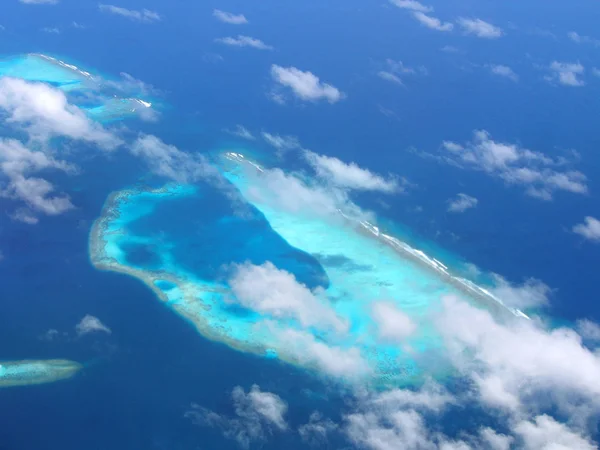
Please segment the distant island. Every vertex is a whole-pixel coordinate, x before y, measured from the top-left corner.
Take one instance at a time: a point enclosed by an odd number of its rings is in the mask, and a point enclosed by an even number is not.
[[[73,377],[82,368],[81,364],[69,360],[55,359],[53,360],[28,360],[0,362],[0,388],[51,383]]]

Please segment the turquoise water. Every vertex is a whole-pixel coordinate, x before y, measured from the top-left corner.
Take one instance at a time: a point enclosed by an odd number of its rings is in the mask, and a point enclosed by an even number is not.
[[[89,72],[77,66],[63,61],[58,58],[42,54],[26,54],[0,60],[0,76],[14,77],[33,82],[44,82],[62,90],[68,96],[70,101],[85,111],[90,118],[102,123],[107,123],[132,117],[152,118],[152,105],[157,103],[153,99],[149,98],[146,93],[141,92],[142,88],[131,83],[124,83],[95,74]]]
[[[114,193],[108,201],[90,236],[91,259],[98,268],[126,273],[144,281],[165,304],[193,324],[201,334],[241,350],[283,360],[318,373],[349,381],[358,379],[380,385],[402,385],[418,383],[428,376],[443,378],[449,374],[443,355],[441,340],[432,324],[444,296],[453,295],[482,306],[511,312],[490,296],[486,297],[467,281],[450,275],[447,267],[377,229],[374,225],[354,220],[343,214],[324,215],[317,211],[294,210],[283,207],[269,178],[269,172],[237,154],[226,153],[214,159],[225,179],[235,187],[241,198],[233,197],[229,189],[218,189],[208,184],[189,185],[169,184],[159,188],[135,188]],[[295,276],[296,280],[311,289],[322,307],[333,312],[348,329],[301,324],[298,319],[248,309],[237,299],[230,285],[233,264],[261,265],[269,262]],[[416,329],[399,343],[379,334],[373,308],[380,302],[391,304],[409,318]],[[341,370],[313,353],[339,357],[348,364]]]
[[[66,360],[26,360],[22,361],[0,362],[0,387],[7,387],[23,385],[48,383],[71,377],[81,369],[81,365],[75,362]]]

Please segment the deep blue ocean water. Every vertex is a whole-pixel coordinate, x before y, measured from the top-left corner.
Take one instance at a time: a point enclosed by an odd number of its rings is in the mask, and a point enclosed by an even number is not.
[[[568,320],[586,317],[600,321],[595,274],[600,258],[596,249],[568,231],[586,215],[600,216],[600,207],[593,197],[599,186],[593,176],[600,170],[596,121],[600,111],[598,83],[578,92],[547,87],[533,64],[572,58],[574,49],[567,43],[526,36],[526,30],[540,25],[562,35],[576,27],[583,34],[594,34],[593,6],[578,2],[571,12],[558,8],[560,1],[546,2],[539,24],[534,4],[460,1],[452,5],[501,22],[512,20],[521,28],[500,41],[485,44],[459,36],[447,37],[422,32],[418,25],[402,14],[356,0],[323,5],[318,2],[265,1],[250,8],[244,1],[229,1],[226,8],[245,11],[252,22],[244,32],[277,46],[272,54],[216,47],[212,39],[237,32],[212,20],[211,11],[222,4],[148,0],[142,6],[161,11],[166,20],[150,27],[98,13],[95,2],[63,0],[60,8],[48,8],[38,15],[16,2],[2,6],[4,31],[0,36],[0,54],[7,55],[35,52],[57,54],[107,74],[129,73],[161,89],[168,105],[158,123],[127,122],[132,129],[149,132],[187,151],[205,152],[228,145],[248,146],[221,131],[240,123],[252,130],[298,135],[305,147],[366,166],[375,171],[398,173],[417,185],[406,195],[384,199],[389,209],[366,197],[367,205],[388,218],[405,225],[417,236],[515,282],[533,275],[555,288],[550,313]],[[82,150],[76,159],[86,176],[56,177],[62,191],[69,192],[77,209],[61,217],[43,218],[40,226],[28,227],[7,219],[15,204],[0,201],[1,280],[0,359],[65,357],[86,363],[83,373],[71,380],[50,385],[0,390],[0,448],[8,450],[61,449],[218,449],[237,448],[216,430],[195,427],[183,415],[193,401],[224,414],[233,414],[229,394],[233,386],[258,384],[290,402],[290,423],[304,423],[315,408],[335,418],[342,405],[336,391],[310,375],[273,360],[249,356],[201,338],[195,330],[160,304],[146,287],[129,276],[96,271],[88,261],[88,232],[109,193],[138,182],[146,168],[123,153],[105,157]],[[553,154],[575,147],[582,155],[581,169],[589,175],[590,197],[558,193],[552,204],[525,197],[519,187],[505,188],[499,180],[426,161],[407,150],[411,147],[433,152],[443,140],[468,141],[473,129],[486,128],[494,137]],[[266,99],[270,83],[268,68],[272,62],[311,70],[349,94],[347,99],[337,105],[279,106]],[[388,56],[428,68],[429,76],[406,80],[408,89],[397,90],[372,76]],[[491,45],[496,63],[509,62],[523,77],[518,86],[485,77],[468,63],[489,64]],[[97,316],[113,330],[112,334],[75,339],[74,326],[86,313]],[[480,200],[480,207],[463,215],[447,215],[444,201],[458,192],[473,192]],[[304,448],[295,435],[276,435],[265,448]],[[445,44],[465,49],[466,54],[453,59],[438,50]],[[40,338],[51,328],[69,334],[49,341]],[[37,30],[45,26],[63,26],[61,35],[47,35]],[[590,49],[577,48],[581,62],[595,61]],[[377,106],[392,109],[400,119],[384,117]],[[87,25],[83,31],[68,28],[72,20]],[[270,151],[266,144],[255,143],[259,150]],[[214,62],[213,54],[221,54],[224,61]],[[132,0],[122,6],[142,7]],[[440,14],[450,11],[438,4]],[[185,222],[188,212],[176,219]]]

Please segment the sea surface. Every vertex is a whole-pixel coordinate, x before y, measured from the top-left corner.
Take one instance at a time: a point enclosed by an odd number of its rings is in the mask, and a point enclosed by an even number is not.
[[[358,203],[375,211],[388,231],[443,261],[468,262],[517,282],[535,276],[553,287],[551,315],[570,321],[585,317],[600,321],[595,275],[599,254],[568,232],[575,219],[600,212],[591,198],[556,196],[560,209],[525,197],[519,189],[503,188],[499,181],[424,161],[408,148],[436,149],[443,140],[467,141],[473,128],[487,128],[497,139],[516,140],[551,152],[574,147],[584,156],[586,173],[599,173],[598,139],[590,138],[600,107],[585,98],[598,92],[545,95],[543,88],[529,85],[491,90],[476,77],[452,72],[448,78],[435,75],[444,69],[440,60],[424,60],[423,49],[437,50],[443,43],[434,37],[415,48],[407,38],[391,42],[369,34],[333,62],[327,56],[350,37],[351,25],[358,21],[353,2],[327,10],[317,4],[304,8],[289,2],[287,13],[313,22],[311,40],[322,45],[319,53],[297,43],[302,31],[284,28],[270,1],[259,6],[254,26],[269,23],[261,37],[287,49],[278,62],[313,69],[351,93],[344,108],[327,105],[282,108],[267,99],[268,71],[273,55],[224,54],[223,61],[215,60],[214,35],[225,31],[208,19],[212,5],[185,5],[155,1],[144,5],[174,19],[164,22],[160,35],[125,21],[104,23],[94,10],[72,5],[73,20],[90,24],[85,33],[66,32],[51,38],[30,32],[50,23],[66,21],[50,8],[41,18],[14,11],[14,25],[0,41],[0,54],[7,56],[36,52],[56,56],[91,71],[116,78],[123,71],[156,86],[162,107],[159,122],[147,122],[131,117],[124,121],[132,136],[140,132],[152,133],[186,151],[208,154],[226,150],[274,156],[267,144],[242,142],[223,131],[241,123],[258,135],[262,131],[299,135],[304,147],[366,166],[374,171],[404,175],[416,186],[408,194],[390,198],[362,195]],[[0,360],[65,358],[81,362],[85,368],[74,378],[52,384],[0,390],[0,448],[8,450],[70,449],[237,449],[218,429],[200,428],[184,416],[194,402],[221,414],[233,415],[230,393],[237,384],[248,390],[254,383],[283,397],[290,405],[288,417],[292,427],[304,423],[315,409],[336,420],[344,408],[342,387],[298,366],[244,352],[203,337],[138,279],[126,274],[97,270],[89,260],[89,233],[112,192],[156,184],[140,161],[123,152],[107,156],[85,146],[73,150],[81,175],[47,175],[69,195],[77,209],[62,216],[41,219],[39,226],[28,226],[8,219],[16,204],[0,201],[1,294]],[[388,97],[384,87],[369,82],[363,67],[371,61],[398,55],[429,67],[429,79],[416,82],[401,98]],[[172,227],[174,233],[187,233],[193,224],[219,242],[223,228],[210,227],[223,204],[205,196],[195,208],[164,205],[157,228]],[[476,189],[482,205],[464,216],[445,213],[445,200],[457,192]],[[112,334],[77,337],[73,327],[88,313],[98,317],[111,328]],[[384,13],[365,8],[359,18],[393,35],[397,22]],[[263,448],[305,448],[295,434],[275,434]],[[386,107],[398,111],[402,121],[380,115],[376,98],[383,98]],[[233,256],[216,253],[212,268],[216,269]],[[241,238],[249,229],[233,224],[229,232]],[[508,40],[496,47],[499,56],[515,43]],[[320,267],[307,257],[303,265],[316,272]],[[472,58],[483,57],[484,48],[473,48]],[[535,98],[537,102],[525,101],[522,89]],[[199,248],[195,258],[208,258]],[[315,284],[311,275],[300,279]],[[592,178],[589,189],[598,190]],[[273,232],[268,239],[282,239]]]

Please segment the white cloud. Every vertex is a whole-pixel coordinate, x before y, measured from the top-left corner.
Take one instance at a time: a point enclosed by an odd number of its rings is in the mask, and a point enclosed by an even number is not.
[[[360,167],[354,163],[346,163],[336,158],[317,154],[310,151],[305,151],[304,155],[315,171],[317,176],[338,187],[355,190],[372,191],[378,191],[386,193],[393,193],[401,190],[398,180],[391,177],[387,179],[368,170]]]
[[[494,407],[506,409],[514,414],[535,409],[537,405],[535,398],[553,402],[561,411],[570,413],[573,419],[578,413],[589,414],[600,407],[600,386],[597,382],[600,376],[600,355],[594,353],[582,345],[581,337],[571,329],[565,328],[547,330],[533,321],[517,320],[502,324],[492,317],[489,312],[478,309],[448,296],[443,301],[444,309],[436,325],[444,338],[448,352],[457,368],[465,375],[472,378],[479,390],[484,403]],[[584,399],[586,404],[585,409],[576,409]]]
[[[551,288],[541,281],[533,278],[527,279],[522,285],[514,285],[510,283],[505,279],[498,275],[493,275],[495,286],[489,290],[496,296],[509,306],[521,309],[540,307],[545,306],[549,304],[549,297],[552,292]]]
[[[586,319],[577,321],[577,332],[581,335],[583,339],[590,341],[596,342],[600,342],[600,325],[596,323]]]
[[[413,14],[414,18],[418,21],[423,25],[431,29],[439,31],[448,32],[453,30],[454,26],[451,22],[443,22],[439,19],[435,17],[427,15],[424,13],[416,10]]]
[[[231,37],[219,38],[214,41],[230,46],[241,47],[249,47],[262,50],[273,50],[273,47],[264,43],[263,41],[247,36],[241,35],[236,36],[238,37]]]
[[[261,135],[266,142],[275,148],[280,151],[292,150],[297,149],[301,149],[302,147],[297,137],[288,135],[284,136],[276,134],[272,134],[267,132],[262,132]]]
[[[592,70],[592,74],[595,76],[600,77],[600,69],[596,68],[593,68]]]
[[[45,139],[55,136],[61,136],[93,143],[104,149],[110,150],[115,148],[121,144],[121,140],[98,124],[92,121],[76,106],[69,104],[64,93],[43,83],[29,82],[20,79],[8,78],[1,78],[0,83],[0,108],[6,111],[8,115],[6,122],[11,125],[23,126],[33,139]]]
[[[396,75],[390,72],[386,71],[380,71],[379,73],[378,71],[378,76],[384,80],[389,81],[390,81],[399,85],[404,85],[404,84],[400,78]]]
[[[463,145],[448,141],[443,142],[444,155],[440,156],[422,153],[423,156],[432,157],[440,161],[462,168],[482,171],[490,175],[501,179],[510,185],[520,185],[525,187],[527,195],[544,200],[551,200],[554,191],[564,191],[579,194],[587,193],[586,177],[583,173],[566,169],[570,162],[564,158],[551,158],[539,152],[533,151],[515,144],[511,144],[494,141],[488,132],[484,130],[474,131],[474,140]]]
[[[297,321],[305,328],[313,327],[325,330],[332,329],[338,332],[345,332],[348,328],[348,324],[338,316],[334,310],[327,303],[327,299],[319,296],[319,292],[313,292],[303,284],[299,283],[293,275],[276,267],[270,261],[260,266],[250,264],[238,265],[229,281],[230,286],[237,302],[245,307],[262,314],[266,314],[277,319],[293,319]]]
[[[311,333],[289,329],[276,331],[278,339],[286,351],[286,355],[294,359],[303,366],[314,367],[319,371],[331,376],[342,378],[346,380],[359,379],[370,373],[370,369],[367,362],[363,358],[359,349],[354,347],[346,348],[331,346],[322,341],[318,341]]]
[[[536,417],[531,421],[522,421],[515,426],[515,431],[522,439],[524,446],[524,450],[596,450],[599,448],[586,438],[572,431],[565,425],[546,415],[541,415]]]
[[[391,3],[400,8],[415,11],[421,12],[425,13],[433,11],[433,8],[425,5],[415,0],[390,0],[390,4]]]
[[[517,74],[509,67],[504,65],[488,65],[489,68],[492,74],[493,74],[510,79],[511,81],[518,82],[519,78]]]
[[[232,135],[248,140],[255,140],[256,138],[248,129],[241,125],[236,125],[235,129],[229,130],[223,130],[226,132]]]
[[[584,218],[584,223],[578,224],[573,227],[573,232],[591,241],[600,242],[600,220],[590,216]]]
[[[221,10],[215,9],[213,12],[213,16],[220,21],[225,23],[237,25],[243,24],[247,24],[249,22],[244,15],[240,14],[238,15],[227,12]]]
[[[338,425],[329,419],[324,419],[320,412],[313,412],[309,418],[309,422],[299,427],[297,432],[300,434],[302,441],[313,447],[321,448],[321,446],[326,445],[328,439],[328,435],[338,429]]]
[[[573,31],[567,34],[569,38],[570,39],[574,42],[578,44],[589,44],[598,47],[600,46],[600,40],[587,36],[583,36]]]
[[[156,22],[162,20],[161,16],[157,12],[146,9],[138,10],[132,10],[112,5],[104,4],[99,4],[100,11],[122,16],[123,17],[136,21],[148,23]]]
[[[144,159],[153,172],[158,175],[163,176],[182,183],[193,182],[199,179],[209,177],[214,175],[214,171],[201,155],[186,153],[152,135],[141,135],[130,145],[130,150],[134,155]]]
[[[40,30],[42,31],[49,34],[60,34],[60,29],[56,27],[45,27]]]
[[[500,28],[491,24],[480,19],[471,19],[462,17],[458,19],[457,23],[462,27],[465,33],[474,35],[481,38],[493,39],[501,37],[503,34],[503,30]]]
[[[377,332],[380,338],[386,341],[402,343],[416,331],[417,327],[415,323],[411,320],[409,316],[402,311],[392,302],[381,301],[373,303],[372,308],[372,316],[377,326]]]
[[[39,4],[53,5],[58,3],[58,0],[19,0],[21,3],[28,4],[40,5]]]
[[[463,212],[469,209],[475,208],[478,204],[478,199],[463,193],[458,193],[455,199],[448,199],[448,206],[447,210],[450,212],[459,213]]]
[[[79,29],[83,29],[87,28],[83,25],[75,21],[73,21],[71,25],[72,25],[73,28]]]
[[[89,315],[84,316],[81,321],[77,324],[75,328],[78,336],[83,336],[92,333],[101,333],[112,334],[112,330],[105,325],[96,317],[92,316],[88,314]]]
[[[386,70],[378,71],[378,76],[386,81],[390,81],[399,85],[404,85],[401,76],[408,75],[415,75],[418,73],[423,74],[427,74],[427,69],[423,67],[416,69],[407,66],[401,61],[397,61],[390,59],[386,59]]]
[[[25,209],[16,210],[13,219],[33,224],[38,222],[32,210],[49,215],[57,215],[74,208],[68,196],[52,196],[54,189],[52,184],[43,179],[29,176],[32,174],[44,170],[55,169],[67,172],[75,171],[74,167],[63,161],[56,160],[50,156],[40,151],[32,151],[16,140],[4,139],[0,141],[0,172],[7,177],[8,183],[4,186],[0,185],[0,197],[5,197],[18,199],[26,203],[31,210]]]
[[[259,386],[254,385],[247,394],[242,387],[238,386],[233,389],[232,398],[236,417],[232,418],[220,415],[196,404],[192,404],[192,409],[186,412],[184,416],[197,425],[221,428],[226,438],[235,440],[244,448],[249,448],[252,442],[265,440],[274,430],[285,431],[288,427],[285,417],[288,407],[286,403],[276,394],[261,391]]]
[[[584,74],[585,70],[584,66],[579,63],[567,63],[555,61],[551,63],[549,68],[551,75],[546,76],[546,80],[552,82],[557,82],[565,86],[578,87],[584,86],[585,82],[580,77]]]
[[[271,68],[271,75],[274,80],[282,86],[290,88],[297,97],[303,100],[310,101],[326,100],[330,103],[336,103],[344,97],[344,94],[332,85],[320,81],[319,77],[310,72],[304,72],[294,67],[282,67],[274,64]]]

